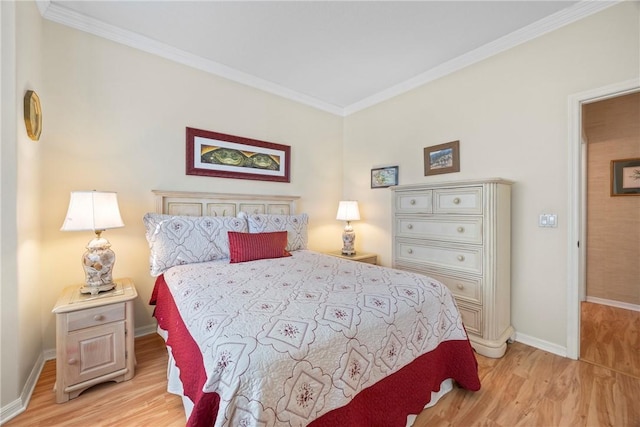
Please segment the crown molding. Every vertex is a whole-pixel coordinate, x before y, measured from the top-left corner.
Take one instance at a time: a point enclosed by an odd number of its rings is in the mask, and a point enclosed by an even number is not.
[[[344,110],[344,117],[377,104],[445,76],[524,43],[610,7],[621,2],[622,0],[609,1],[583,0],[571,7],[551,15],[478,48],[435,67],[419,75],[348,106]]]
[[[170,46],[134,32],[122,29],[63,7],[48,0],[36,0],[36,4],[43,18],[73,28],[203,71],[336,115],[344,117],[377,104],[428,83],[531,40],[619,3],[624,0],[605,1],[593,0],[583,0],[571,7],[556,13],[465,54],[453,59],[412,78],[345,107],[338,106],[235,69]]]
[[[46,0],[37,0],[37,4],[41,14],[45,19],[125,45],[160,57],[246,85],[335,115],[343,116],[343,108],[331,104],[241,71],[232,68],[220,63],[206,59],[128,30],[123,29],[88,16],[76,12]]]

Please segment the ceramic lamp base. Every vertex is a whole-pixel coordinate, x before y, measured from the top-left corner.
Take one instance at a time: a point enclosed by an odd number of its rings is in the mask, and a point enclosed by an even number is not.
[[[346,226],[342,235],[343,244],[342,253],[344,255],[355,255],[356,251],[354,246],[355,238],[355,233],[348,221]]]
[[[81,293],[90,293],[94,295],[102,291],[112,290],[115,285],[112,278],[112,271],[115,260],[115,254],[110,248],[110,243],[105,239],[98,236],[89,242],[87,246],[87,250],[83,255],[82,262],[85,273],[85,285],[81,289]]]

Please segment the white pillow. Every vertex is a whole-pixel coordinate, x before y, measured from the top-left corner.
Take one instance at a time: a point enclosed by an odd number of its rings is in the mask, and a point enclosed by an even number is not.
[[[292,215],[258,214],[247,215],[247,219],[250,233],[256,233],[282,231],[288,231],[288,243],[286,249],[288,251],[307,249],[308,239],[307,227],[308,223],[308,214]]]
[[[205,216],[201,217],[189,216],[174,216],[151,213],[147,213],[143,219],[146,230],[146,236],[150,249],[150,275],[158,276],[173,266],[229,258],[229,248],[228,231],[248,232],[248,225],[246,219],[233,217],[217,217]]]

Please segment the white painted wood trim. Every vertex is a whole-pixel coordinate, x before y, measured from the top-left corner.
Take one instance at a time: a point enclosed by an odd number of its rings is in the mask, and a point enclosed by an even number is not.
[[[581,273],[584,267],[584,252],[586,248],[583,219],[585,212],[584,184],[582,142],[582,105],[634,92],[640,90],[640,79],[636,78],[572,95],[568,99],[568,149],[569,153],[568,178],[569,182],[567,199],[569,203],[568,233],[567,304],[567,323],[566,356],[575,360],[579,359],[580,331],[580,305],[581,295],[585,295],[585,279]],[[581,242],[579,248],[577,242]]]
[[[640,312],[640,305],[623,302],[595,297],[591,297],[587,296],[586,301],[589,302],[609,306],[628,310]]]

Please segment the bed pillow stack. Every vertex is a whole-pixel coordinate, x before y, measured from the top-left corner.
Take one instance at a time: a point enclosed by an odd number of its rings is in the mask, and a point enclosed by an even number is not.
[[[308,237],[307,233],[308,215],[247,214],[241,211],[237,217],[219,216],[179,216],[149,213],[144,216],[143,220],[150,249],[150,274],[157,277],[172,266],[226,259],[237,262],[285,256],[290,256],[290,252],[307,248]],[[265,236],[261,237],[243,236],[234,236],[230,242],[230,233],[246,233]],[[281,241],[285,242],[285,247],[278,249]],[[272,256],[276,251],[278,256]]]

